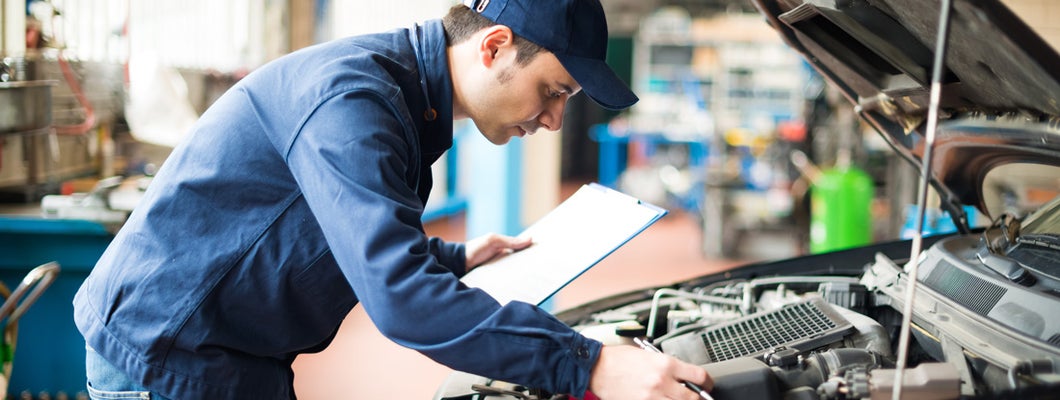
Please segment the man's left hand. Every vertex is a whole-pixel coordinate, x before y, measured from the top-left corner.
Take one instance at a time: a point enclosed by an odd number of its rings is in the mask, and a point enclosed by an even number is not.
[[[466,244],[466,263],[468,271],[500,255],[509,253],[529,247],[533,243],[530,237],[514,237],[490,233],[468,241]]]

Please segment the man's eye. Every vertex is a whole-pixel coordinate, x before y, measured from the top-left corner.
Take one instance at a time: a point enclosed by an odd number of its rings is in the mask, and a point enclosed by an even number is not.
[[[561,96],[561,92],[550,90],[548,92],[548,96],[552,98],[557,98]]]

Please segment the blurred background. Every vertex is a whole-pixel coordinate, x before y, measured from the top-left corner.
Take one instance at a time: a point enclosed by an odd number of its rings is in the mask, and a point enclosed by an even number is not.
[[[870,128],[858,122],[852,108],[779,39],[745,0],[602,0],[609,23],[608,62],[642,99],[636,106],[621,113],[603,111],[584,96],[574,96],[568,105],[562,132],[541,133],[502,147],[490,145],[469,123],[456,124],[454,148],[433,166],[436,185],[423,217],[427,233],[456,241],[490,232],[518,234],[585,183],[598,182],[668,209],[671,213],[556,295],[547,307],[561,309],[603,296],[721,271],[741,263],[821,252],[909,236],[918,173],[896,157]],[[454,0],[403,0],[384,2],[353,0],[47,0],[0,0],[0,279],[12,289],[36,266],[56,260],[62,269],[18,325],[6,320],[4,340],[7,394],[21,398],[76,397],[83,388],[83,342],[71,323],[71,297],[167,156],[210,103],[252,70],[289,52],[340,37],[399,28],[444,15]],[[300,398],[428,398],[450,371],[426,358],[386,341],[357,307],[327,351],[297,359],[295,384]],[[1055,46],[1060,35],[1060,6],[1048,0],[1012,0],[1005,2]],[[956,230],[938,210],[929,210],[924,230],[933,234]]]

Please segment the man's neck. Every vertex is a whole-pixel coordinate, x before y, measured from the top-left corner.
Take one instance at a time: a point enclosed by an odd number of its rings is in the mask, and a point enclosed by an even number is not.
[[[465,83],[464,81],[465,75],[464,71],[468,70],[467,60],[471,57],[469,45],[470,41],[465,41],[459,44],[447,46],[446,50],[448,62],[448,69],[453,88],[452,93],[453,120],[465,119],[469,117],[465,109],[465,104],[463,95]]]

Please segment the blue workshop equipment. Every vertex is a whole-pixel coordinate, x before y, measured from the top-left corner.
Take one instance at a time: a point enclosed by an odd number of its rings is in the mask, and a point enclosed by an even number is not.
[[[74,325],[72,300],[75,293],[114,236],[103,226],[95,222],[76,220],[56,220],[27,217],[5,217],[0,217],[0,280],[13,290],[34,267],[55,261],[61,266],[59,275],[18,321],[18,337],[8,394],[18,399],[23,392],[39,398],[44,392],[55,399],[61,391],[74,399],[79,392],[85,392],[85,342]]]

